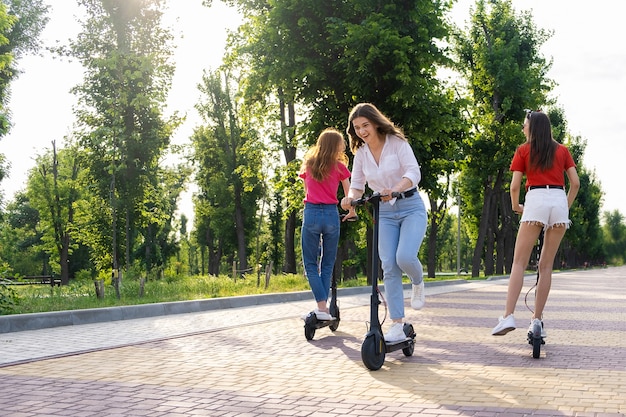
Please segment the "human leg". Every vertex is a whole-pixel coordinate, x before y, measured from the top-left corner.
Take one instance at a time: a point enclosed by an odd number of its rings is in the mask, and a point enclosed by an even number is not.
[[[321,229],[317,220],[318,214],[315,208],[305,207],[303,218],[303,222],[301,230],[301,242],[303,263],[307,279],[309,283],[315,299],[318,303],[322,302],[326,305],[328,294],[328,290],[324,288],[318,268],[318,257],[320,249],[320,243]]]
[[[336,207],[329,206],[325,209],[323,216],[322,241],[323,255],[321,261],[320,276],[321,284],[326,290],[326,299],[328,299],[330,291],[330,284],[334,270],[335,263],[340,234],[340,224],[339,215]]]
[[[551,287],[552,271],[555,257],[567,227],[563,224],[559,224],[549,228],[545,231],[543,245],[539,262],[539,279],[537,284],[537,288],[535,300],[535,310],[533,318],[537,318],[541,319]]]
[[[425,297],[423,277],[423,267],[417,255],[425,235],[427,224],[427,215],[421,198],[418,197],[414,200],[406,201],[407,207],[399,211],[406,213],[400,223],[400,233],[398,247],[396,254],[396,262],[400,268],[411,280],[412,285],[411,298],[411,308],[418,310],[424,307],[425,301]]]
[[[514,253],[514,257],[508,286],[504,317],[514,313],[515,307],[520,293],[523,286],[524,274],[529,261],[532,250],[536,242],[543,227],[542,224],[535,222],[522,222],[520,226],[516,240]]]
[[[408,275],[414,285],[423,282],[423,267],[417,255],[425,235],[427,224],[427,217],[425,209],[410,209],[399,222],[400,227],[396,255],[396,262],[402,271]]]
[[[404,315],[404,297],[402,283],[402,271],[396,262],[396,255],[400,231],[399,221],[395,217],[393,213],[384,213],[381,211],[379,222],[379,233],[378,250],[383,272],[384,288],[389,311],[390,318],[395,322],[402,322]]]
[[[516,328],[515,321],[513,315],[523,284],[525,271],[533,248],[542,229],[542,225],[535,222],[524,222],[520,224],[515,245],[514,258],[508,285],[506,302],[504,315],[499,318],[499,323],[492,329],[492,335],[503,335]]]

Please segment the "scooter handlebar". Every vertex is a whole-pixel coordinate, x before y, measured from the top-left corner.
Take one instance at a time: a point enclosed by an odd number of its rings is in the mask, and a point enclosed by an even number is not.
[[[376,198],[380,199],[382,197],[387,196],[387,194],[383,195],[382,196],[379,192],[375,192],[369,196],[364,196],[358,199],[352,200],[351,203],[352,207],[357,206],[364,205],[371,200]],[[401,196],[403,194],[400,192],[392,192],[391,195],[392,198],[396,198]]]

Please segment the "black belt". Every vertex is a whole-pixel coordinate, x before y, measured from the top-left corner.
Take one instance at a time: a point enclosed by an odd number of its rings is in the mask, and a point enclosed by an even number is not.
[[[408,198],[415,194],[417,192],[417,188],[415,187],[411,189],[400,193],[399,194],[396,198],[399,199]]]
[[[560,185],[534,185],[529,187],[530,190],[537,189],[559,189],[564,190],[564,186]]]

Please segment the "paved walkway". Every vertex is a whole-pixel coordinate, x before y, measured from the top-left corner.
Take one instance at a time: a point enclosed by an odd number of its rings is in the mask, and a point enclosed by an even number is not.
[[[313,306],[313,301],[298,301],[138,319],[6,333],[0,333],[0,417],[243,416],[379,416],[383,417],[428,416],[626,416],[626,267],[567,272],[556,274],[544,321],[549,336],[539,359],[532,359],[532,347],[525,342],[529,313],[524,304],[524,295],[535,279],[529,276],[516,310],[519,329],[502,337],[491,337],[490,330],[503,309],[507,280],[458,283],[426,287],[427,305],[422,311],[411,310],[407,303],[407,320],[413,323],[417,336],[414,356],[406,357],[399,351],[388,353],[382,369],[369,372],[361,362],[360,347],[369,317],[369,293],[340,297],[342,319],[336,332],[320,328],[312,341],[305,340],[301,315]]]

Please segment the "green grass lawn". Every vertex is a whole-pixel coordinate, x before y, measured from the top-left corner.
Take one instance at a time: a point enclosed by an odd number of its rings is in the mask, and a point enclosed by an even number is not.
[[[310,291],[307,280],[300,274],[272,275],[266,288],[265,277],[261,276],[258,283],[256,276],[248,276],[244,279],[233,280],[229,277],[199,276],[146,281],[143,296],[140,296],[140,285],[138,280],[124,280],[120,288],[120,299],[117,298],[115,288],[110,284],[105,286],[105,296],[101,299],[97,299],[94,283],[89,280],[77,282],[73,280],[68,286],[54,287],[38,285],[0,286],[0,314],[16,314],[70,310],[179,301],[183,301],[234,296],[301,291]],[[348,280],[338,284],[339,288],[362,286],[367,286],[367,281],[364,276],[353,280]],[[457,276],[453,274],[447,274],[425,281],[459,279],[468,279],[468,276]]]

